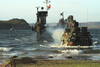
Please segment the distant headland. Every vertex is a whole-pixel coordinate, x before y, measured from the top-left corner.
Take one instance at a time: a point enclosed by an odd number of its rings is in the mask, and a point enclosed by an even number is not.
[[[90,29],[100,29],[100,22],[99,21],[97,22],[93,22],[83,23],[79,23],[80,28],[81,27],[84,26],[89,28]]]
[[[7,20],[9,21],[4,21],[0,20],[0,29],[9,29],[13,27],[16,29],[31,29],[31,25],[32,26],[35,24],[33,23],[29,23],[31,24],[27,23],[24,19],[13,18],[15,19]],[[88,22],[88,24],[84,22],[85,23],[79,23],[79,25],[80,27],[85,26],[86,27],[87,25],[89,29],[100,29],[100,22]],[[57,23],[47,23],[47,25],[53,26],[57,25]]]
[[[23,19],[13,18],[15,19],[7,20],[9,21],[4,21],[0,20],[0,29],[9,29],[13,27],[13,28],[18,29],[30,29],[32,27]]]
[[[100,21],[96,22],[87,22],[89,23],[83,22],[79,23],[79,27],[88,27],[88,29],[100,29]],[[58,24],[55,22],[51,23],[47,23],[48,26],[56,26]],[[36,23],[30,23],[30,26],[32,26]]]

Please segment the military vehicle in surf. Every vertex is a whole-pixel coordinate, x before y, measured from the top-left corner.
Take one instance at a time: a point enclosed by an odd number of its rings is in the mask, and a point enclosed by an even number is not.
[[[91,46],[92,44],[92,35],[91,37],[90,32],[87,31],[87,27],[84,27],[80,28],[78,22],[75,20],[73,20],[73,16],[72,15],[68,16],[68,17],[65,21],[64,19],[63,12],[60,14],[62,15],[62,19],[59,20],[59,27],[61,28],[65,28],[64,34],[62,35],[61,42],[62,42],[61,45],[70,46],[80,46],[78,45],[83,46]],[[46,25],[46,18],[48,15],[48,11],[47,10],[45,11],[42,10],[45,8],[41,7],[41,11],[38,10],[39,7],[37,7],[37,11],[36,16],[37,14],[37,20],[35,24],[35,25],[36,26],[31,29],[35,31],[35,37],[37,42],[43,41],[42,42],[45,40],[48,41],[53,41],[53,39],[50,34],[51,33],[49,33],[45,30],[46,28],[45,23]],[[50,5],[46,7],[50,8],[52,6]],[[48,1],[46,0],[46,6],[48,3]]]
[[[42,42],[46,41],[51,42],[53,41],[53,39],[50,34],[51,33],[48,33],[46,29],[48,27],[44,25],[46,24],[46,18],[48,15],[48,9],[50,9],[51,5],[49,4],[50,5],[45,7],[47,7],[47,10],[44,11],[44,7],[41,7],[41,10],[39,12],[39,7],[35,7],[37,8],[37,14],[36,12],[37,18],[37,20],[34,27],[32,27],[32,31],[36,32],[35,33],[35,38],[37,42]],[[48,0],[46,0],[45,4],[46,3],[47,6],[50,1],[48,3]]]
[[[64,28],[65,26],[65,30],[62,36],[61,41],[62,41],[61,45],[64,46],[62,45],[67,46],[92,46],[92,35],[91,37],[90,32],[87,31],[87,27],[81,27],[80,29],[79,24],[76,20],[73,20],[73,16],[71,15],[69,16],[68,17],[63,23],[62,26],[65,25]],[[60,21],[60,23],[61,23],[61,22]]]

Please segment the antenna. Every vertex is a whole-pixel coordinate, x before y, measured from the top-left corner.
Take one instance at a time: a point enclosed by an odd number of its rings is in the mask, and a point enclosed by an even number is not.
[[[46,9],[47,11],[47,6],[49,2],[50,4],[50,0],[48,1],[49,0],[45,0],[47,1],[42,3],[46,3]]]
[[[37,8],[37,14],[36,12],[37,18],[37,23],[39,21],[38,12],[38,10],[40,6],[34,8]]]
[[[87,29],[88,27],[88,6],[87,8]]]
[[[34,8],[37,8],[37,14],[38,12],[38,8],[39,10],[40,6]]]

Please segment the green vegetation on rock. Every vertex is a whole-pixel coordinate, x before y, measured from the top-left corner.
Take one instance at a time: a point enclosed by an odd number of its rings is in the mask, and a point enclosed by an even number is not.
[[[10,63],[11,64],[13,65],[11,66],[22,67],[100,67],[100,61],[84,60],[36,60],[28,57],[25,57],[16,59],[9,60],[7,63],[6,61],[6,65]],[[14,64],[15,64],[15,65],[14,66]]]
[[[37,63],[33,63],[21,64],[17,64],[16,67],[100,67],[100,61],[91,61],[83,60],[85,61],[79,60],[37,60]]]

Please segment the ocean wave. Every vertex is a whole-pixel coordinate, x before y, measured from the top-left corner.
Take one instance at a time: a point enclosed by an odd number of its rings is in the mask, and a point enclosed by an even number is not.
[[[0,63],[1,66],[3,63]]]
[[[1,44],[4,42],[0,41],[0,45]]]
[[[38,45],[42,47],[46,47],[48,46],[42,45]]]
[[[49,48],[63,48],[58,44],[50,44],[46,45],[40,45],[38,46]]]
[[[22,39],[19,39],[15,38],[16,41],[20,41]]]
[[[95,41],[94,43],[93,41],[93,44],[97,44],[98,42],[99,41]]]
[[[60,48],[62,46],[58,44],[50,44],[49,47],[55,47]]]
[[[49,54],[46,56],[63,56],[65,54]]]
[[[78,54],[84,52],[82,50],[78,50],[74,49],[75,50],[57,50],[63,53],[69,53],[74,54]]]
[[[4,56],[6,55],[11,56],[21,55],[26,53],[24,52],[20,52],[16,53],[5,53],[1,55],[5,55]]]
[[[6,42],[4,41],[0,41],[0,45],[1,44],[7,43],[7,40]]]
[[[45,40],[44,40],[44,42],[49,42]]]
[[[47,47],[51,47],[60,48],[91,48],[95,46],[68,46],[57,44],[51,44]],[[43,45],[43,47],[44,47],[44,46]],[[46,46],[45,45],[45,47],[46,47]]]
[[[18,41],[27,41],[27,42],[31,41],[32,43],[33,39],[26,38],[22,38],[20,39],[16,38],[13,40]]]
[[[7,60],[0,60],[0,65],[1,65],[7,62]]]
[[[92,45],[94,46],[93,49],[94,50],[100,50],[100,45]]]
[[[91,38],[94,40],[98,40],[98,38]]]
[[[10,51],[11,50],[15,48],[13,47],[0,47],[0,51]]]
[[[24,50],[36,50],[38,48],[34,48],[33,47],[29,48],[25,48]]]
[[[38,45],[41,47],[51,48],[52,47],[59,48],[61,47],[57,44],[51,44],[47,45]]]
[[[40,45],[38,46],[49,48],[91,48],[96,46],[68,46],[57,44],[50,44],[48,45]]]

